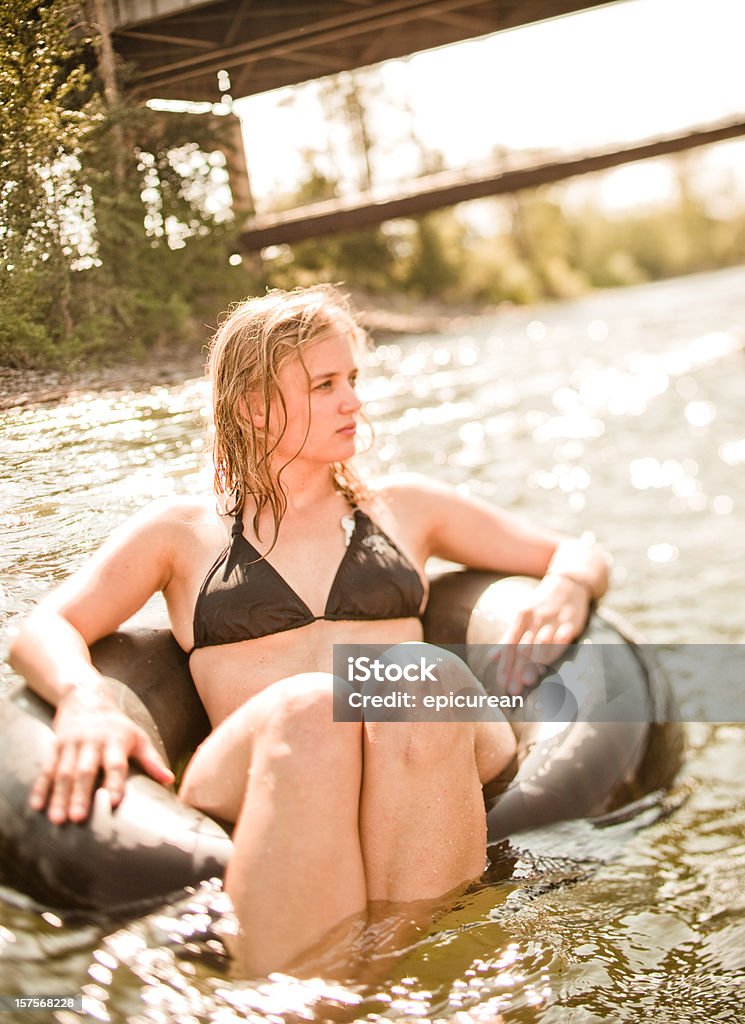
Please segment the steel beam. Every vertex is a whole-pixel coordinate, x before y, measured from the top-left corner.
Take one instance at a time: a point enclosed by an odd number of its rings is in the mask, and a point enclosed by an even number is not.
[[[307,239],[376,225],[390,219],[415,216],[465,201],[523,190],[624,164],[682,151],[745,135],[745,120],[705,127],[683,135],[667,136],[628,147],[580,155],[527,167],[483,173],[479,178],[470,178],[450,172],[417,179],[414,187],[406,195],[378,201],[363,195],[351,201],[333,200],[255,219],[240,235],[241,245],[247,251],[255,251],[273,245],[298,242]]]

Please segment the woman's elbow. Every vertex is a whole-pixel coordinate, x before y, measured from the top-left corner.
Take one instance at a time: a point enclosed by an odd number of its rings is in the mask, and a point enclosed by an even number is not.
[[[27,664],[29,648],[33,646],[35,631],[30,621],[30,617],[26,617],[11,626],[9,633],[10,641],[7,656],[7,662],[13,670],[22,674],[24,673],[24,668]]]
[[[27,677],[38,660],[40,654],[48,645],[51,639],[59,633],[58,626],[60,616],[55,612],[40,605],[11,626],[7,660],[13,670]]]

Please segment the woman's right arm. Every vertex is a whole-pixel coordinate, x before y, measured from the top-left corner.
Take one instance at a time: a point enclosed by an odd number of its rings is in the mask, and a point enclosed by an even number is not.
[[[143,730],[119,709],[106,689],[105,680],[90,661],[89,646],[114,629],[138,610],[152,594],[167,587],[173,568],[174,525],[172,516],[164,506],[151,506],[122,526],[86,565],[43,600],[19,628],[10,648],[10,663],[42,697],[57,707],[54,723],[56,742],[53,756],[40,775],[29,797],[32,808],[40,810],[46,807],[51,822],[82,821],[89,812],[95,782],[100,770],[113,807],[123,796],[129,757],[135,758],[152,777],[168,785],[174,778]]]

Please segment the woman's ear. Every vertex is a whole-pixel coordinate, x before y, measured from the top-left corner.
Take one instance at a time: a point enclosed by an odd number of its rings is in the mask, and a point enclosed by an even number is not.
[[[250,420],[255,428],[259,430],[263,430],[266,424],[266,417],[264,409],[264,404],[260,395],[256,392],[250,392],[239,399],[239,410],[242,416],[246,420]]]

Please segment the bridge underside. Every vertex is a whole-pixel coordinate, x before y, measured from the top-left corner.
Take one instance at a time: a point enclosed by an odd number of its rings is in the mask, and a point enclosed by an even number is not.
[[[143,97],[219,101],[218,72],[229,73],[233,97],[243,97],[478,36],[602,5],[606,0],[443,0],[282,0],[106,0],[114,47],[127,66],[130,89]]]

